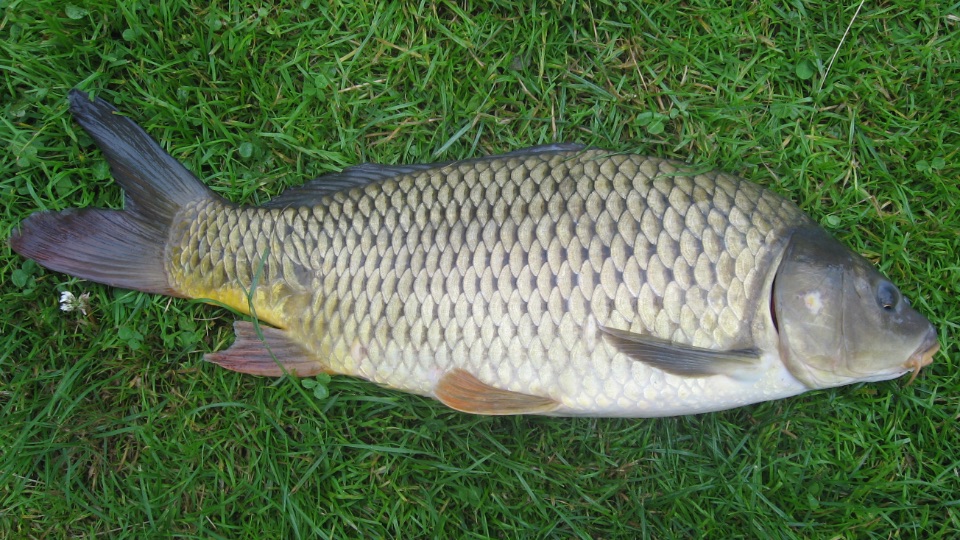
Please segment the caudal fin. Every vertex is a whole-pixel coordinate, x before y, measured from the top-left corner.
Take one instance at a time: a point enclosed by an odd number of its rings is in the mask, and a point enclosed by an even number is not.
[[[164,251],[171,224],[184,205],[197,200],[216,197],[174,158],[167,153],[141,128],[129,118],[119,115],[114,107],[102,99],[89,100],[88,95],[73,89],[69,95],[71,111],[77,121],[93,138],[109,162],[114,178],[125,190],[124,210],[90,209],[69,209],[58,212],[38,212],[25,219],[10,237],[10,244],[14,251],[52,270],[118,287],[176,296],[181,295],[169,282],[164,267]]]

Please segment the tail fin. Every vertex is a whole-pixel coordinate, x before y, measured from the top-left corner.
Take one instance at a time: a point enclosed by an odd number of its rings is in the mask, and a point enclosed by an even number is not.
[[[69,209],[59,212],[38,212],[24,220],[10,238],[10,246],[22,256],[33,259],[46,268],[113,286],[169,295],[181,296],[169,282],[164,267],[164,250],[173,220],[184,205],[197,200],[216,197],[176,160],[168,154],[141,128],[129,118],[119,115],[114,107],[101,99],[90,101],[84,93],[73,89],[69,95],[71,111],[78,123],[92,136],[109,162],[114,177],[125,191],[124,210],[88,209]]]

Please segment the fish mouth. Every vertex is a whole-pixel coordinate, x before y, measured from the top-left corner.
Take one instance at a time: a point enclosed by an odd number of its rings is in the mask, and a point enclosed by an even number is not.
[[[921,345],[917,349],[903,365],[903,367],[913,372],[907,384],[911,384],[916,378],[922,368],[932,363],[933,357],[940,349],[940,345],[937,339],[936,332],[931,328]]]

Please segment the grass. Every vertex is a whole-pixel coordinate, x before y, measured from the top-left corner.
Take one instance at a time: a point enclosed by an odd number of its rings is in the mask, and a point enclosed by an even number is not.
[[[298,383],[239,376],[202,363],[202,353],[230,345],[232,314],[216,307],[109,288],[48,272],[0,247],[0,537],[368,538],[953,538],[960,533],[960,379],[957,375],[960,265],[958,154],[960,146],[960,22],[955,6],[899,0],[880,3],[751,2],[502,2],[481,10],[454,3],[286,2],[75,2],[0,0],[0,189],[3,236],[34,210],[122,204],[102,157],[66,112],[66,92],[73,87],[96,91],[131,115],[211,187],[236,202],[255,203],[314,176],[364,161],[392,163],[457,159],[561,140],[684,159],[736,172],[789,196],[840,239],[877,263],[939,328],[943,350],[912,386],[902,380],[842,388],[720,413],[657,420],[489,418],[458,414],[428,400],[337,377],[322,401]],[[91,293],[88,315],[58,310],[60,292]]]

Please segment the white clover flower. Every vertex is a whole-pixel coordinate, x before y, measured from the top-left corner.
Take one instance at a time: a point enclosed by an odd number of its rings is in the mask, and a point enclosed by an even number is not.
[[[68,291],[61,292],[60,301],[60,309],[65,312],[69,312],[77,310],[80,311],[85,317],[90,306],[90,300],[89,302],[90,292],[83,293],[78,297]]]
[[[76,301],[76,297],[69,291],[65,291],[61,293],[60,300],[60,310],[67,312],[75,310]]]

